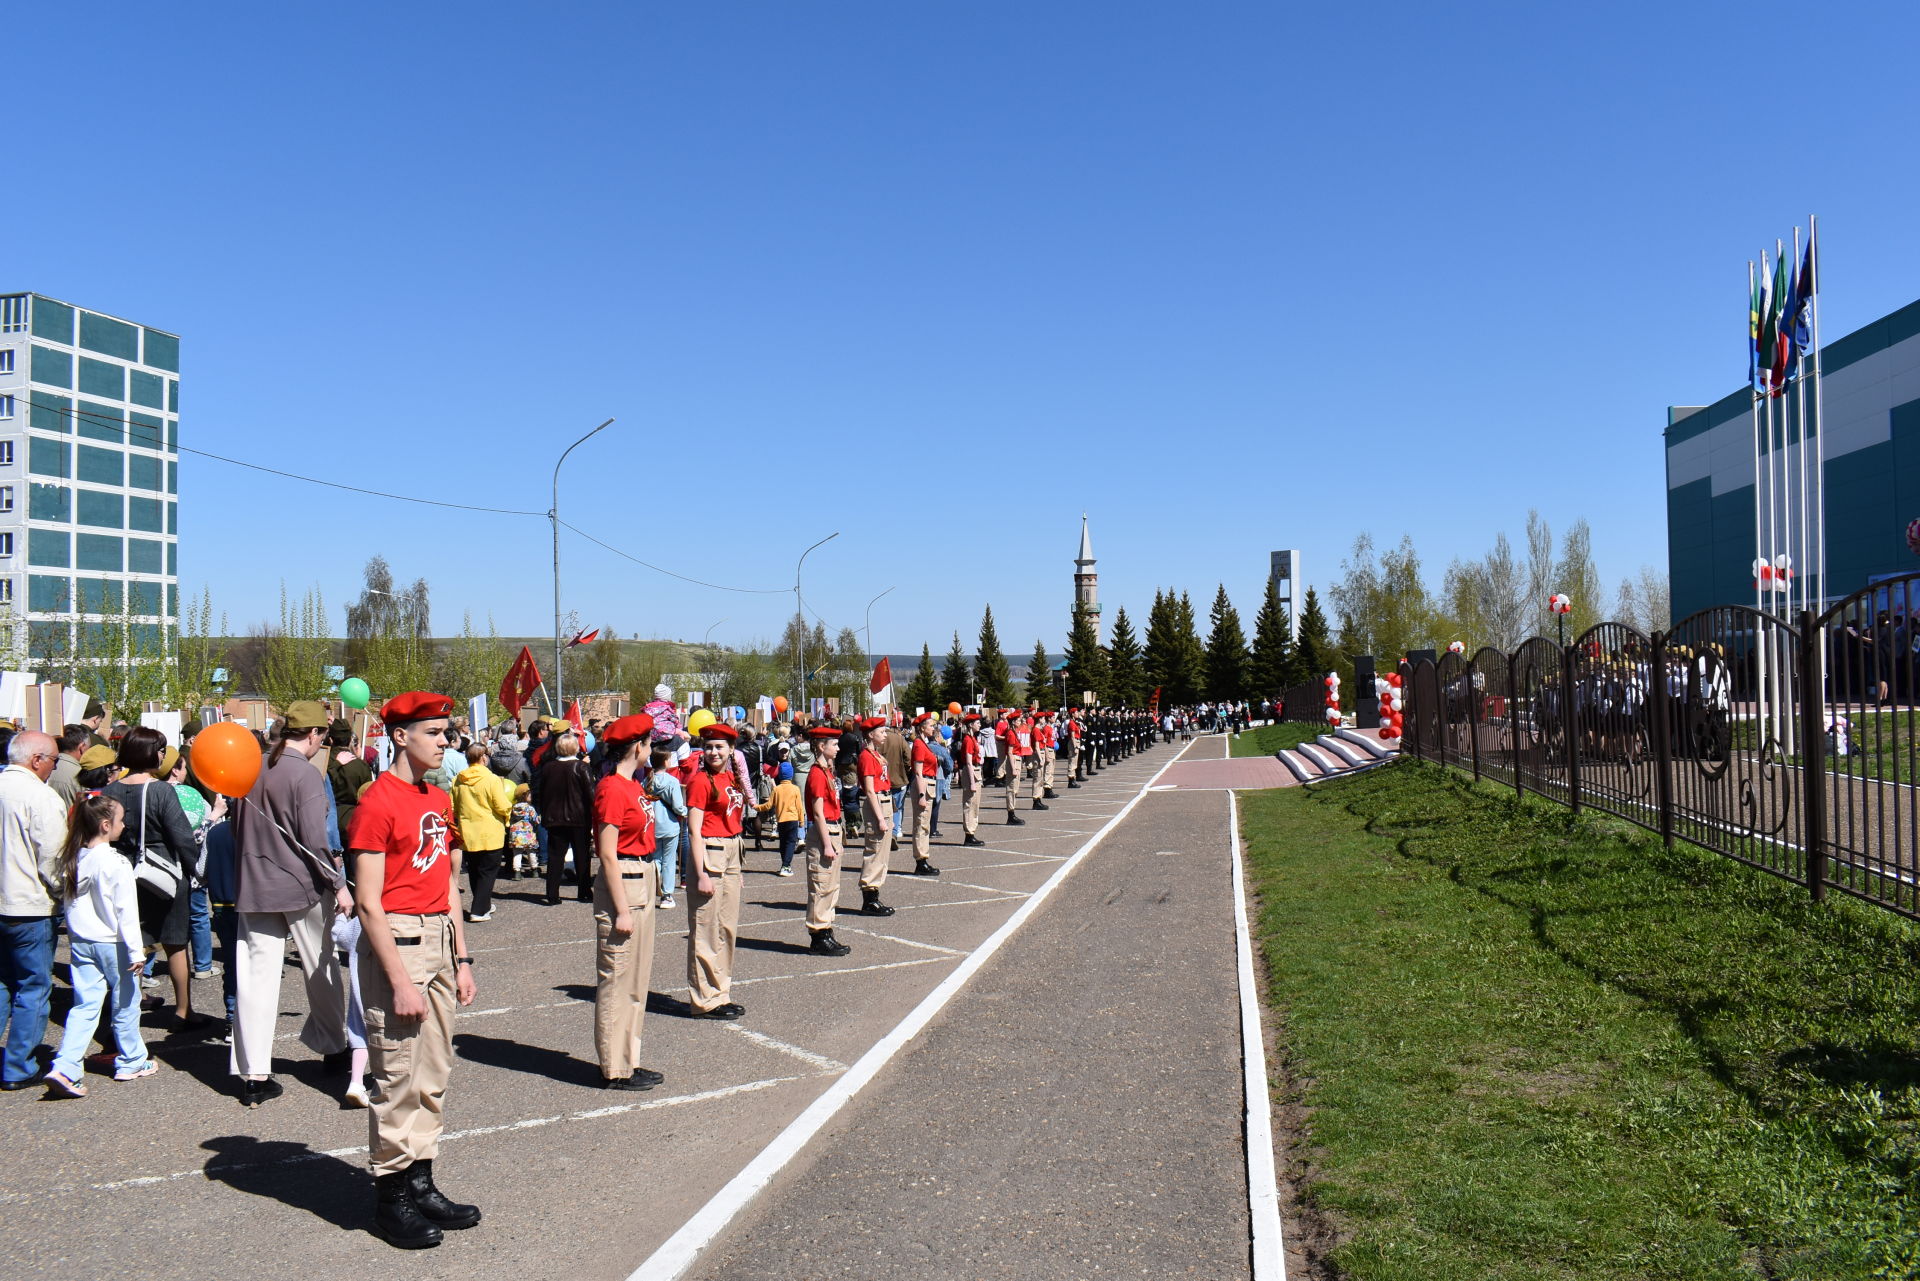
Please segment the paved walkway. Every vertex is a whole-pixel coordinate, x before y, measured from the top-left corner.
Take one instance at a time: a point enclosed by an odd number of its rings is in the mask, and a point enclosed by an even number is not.
[[[370,1236],[365,1113],[338,1104],[338,1086],[295,1038],[304,1003],[295,969],[285,973],[279,1061],[287,1096],[251,1113],[233,1101],[225,1046],[156,1041],[162,1075],[123,1086],[94,1075],[87,1100],[46,1102],[38,1090],[0,1095],[0,1198],[9,1226],[0,1243],[0,1274],[200,1278],[229,1259],[266,1274],[425,1278],[622,1278],[644,1261],[993,932],[1180,750],[1175,745],[1131,757],[1011,829],[987,806],[986,849],[961,849],[952,809],[936,856],[943,878],[891,877],[885,895],[901,909],[894,918],[841,918],[851,956],[827,960],[804,952],[803,878],[775,879],[773,854],[750,855],[736,993],[750,1013],[736,1025],[682,1018],[685,912],[661,920],[645,1058],[669,1079],[650,1094],[603,1093],[592,1054],[592,928],[585,903],[543,908],[526,882],[504,882],[495,920],[469,928],[480,998],[459,1016],[441,1183],[484,1207],[487,1222],[426,1253],[394,1252]],[[1245,1198],[1227,1186],[1238,1159],[1239,1098],[1230,1028],[1234,998],[1220,799],[1154,794],[1085,862],[950,1008],[894,1067],[913,1074],[873,1082],[843,1115],[884,1137],[865,1166],[843,1153],[872,1225],[920,1216],[928,1249],[958,1230],[955,1195],[992,1193],[974,1213],[1037,1232],[1052,1201],[1052,1234],[1093,1247],[1071,1224],[1084,1212],[1115,1238],[1110,1263],[1139,1259],[1173,1270],[1151,1239],[1164,1232],[1183,1258],[1245,1262]],[[913,1131],[953,1138],[955,1180],[920,1191],[887,1182]],[[996,1184],[1020,1171],[1025,1154],[1037,1178],[1026,1197]],[[1185,1226],[1156,1213],[1165,1196],[1197,1218]],[[999,1233],[996,1257],[1014,1267],[1020,1243]],[[756,1238],[744,1227],[716,1249],[753,1250]],[[218,982],[195,985],[201,1009],[218,1008]],[[1176,1035],[1155,1037],[1141,1010],[1156,1009]],[[1180,936],[1203,928],[1210,947],[1182,949]],[[968,1110],[995,1119],[969,1134]],[[841,901],[859,902],[850,871]],[[932,1264],[918,1275],[957,1275]],[[877,1200],[891,1186],[895,1211]]]

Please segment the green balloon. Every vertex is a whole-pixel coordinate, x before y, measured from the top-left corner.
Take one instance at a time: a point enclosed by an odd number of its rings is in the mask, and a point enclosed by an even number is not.
[[[370,698],[370,690],[366,682],[360,678],[354,677],[342,681],[339,687],[339,694],[342,701],[348,708],[361,709],[366,707]]]

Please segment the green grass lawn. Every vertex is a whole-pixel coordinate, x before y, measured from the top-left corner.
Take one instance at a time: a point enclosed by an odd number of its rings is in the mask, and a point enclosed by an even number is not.
[[[1687,846],[1671,852],[1637,830],[1534,802],[1410,761],[1336,784],[1245,794],[1244,823],[1279,1043],[1306,1122],[1304,1196],[1342,1238],[1330,1257],[1347,1277],[1412,1281],[1561,1278],[1915,1277],[1920,1263],[1920,927],[1845,899],[1814,905],[1801,890]]]
[[[1230,757],[1270,756],[1276,751],[1312,742],[1321,734],[1327,732],[1325,726],[1300,723],[1283,723],[1257,727],[1241,734],[1233,736],[1230,742]]]

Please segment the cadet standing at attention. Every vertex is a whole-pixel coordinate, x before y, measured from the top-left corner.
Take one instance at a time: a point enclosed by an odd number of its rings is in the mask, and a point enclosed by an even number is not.
[[[939,876],[939,869],[930,863],[931,820],[938,784],[938,759],[929,746],[939,724],[936,714],[928,710],[914,718],[914,739],[912,744],[908,795],[915,863],[913,874],[920,876]]]
[[[653,801],[636,777],[642,758],[649,754],[652,716],[642,713],[619,718],[603,731],[604,758],[615,767],[597,783],[593,806],[593,840],[601,871],[593,884],[596,949],[595,1044],[604,1088],[612,1090],[648,1090],[665,1079],[661,1073],[640,1066],[641,1037],[653,956],[658,875]]]
[[[963,845],[980,846],[986,843],[977,836],[980,804],[979,794],[983,783],[982,770],[982,755],[979,731],[980,713],[968,712],[962,717],[962,730],[955,749],[956,779],[961,790],[964,838]]]
[[[729,725],[713,723],[700,730],[702,760],[688,787],[687,803],[693,867],[688,956],[689,1002],[693,1017],[724,1020],[738,1019],[746,1011],[730,999],[740,901],[743,818],[748,801],[733,771],[733,749],[737,734]]]
[[[842,871],[842,816],[835,770],[841,731],[831,724],[812,728],[808,732],[817,753],[817,767],[810,772],[804,794],[808,824],[805,841],[808,888],[807,925],[810,935],[810,951],[818,955],[841,956],[848,954],[851,947],[838,941],[833,932]]]
[[[895,910],[881,902],[880,891],[885,881],[892,848],[892,825],[891,780],[886,762],[881,753],[888,730],[885,718],[871,715],[860,723],[867,736],[859,757],[858,777],[865,808],[863,820],[867,829],[867,848],[860,879],[863,900],[861,914],[871,916],[891,916]]]

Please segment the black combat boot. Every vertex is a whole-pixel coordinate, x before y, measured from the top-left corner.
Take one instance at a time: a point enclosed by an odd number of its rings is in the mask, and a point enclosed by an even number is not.
[[[830,928],[826,930],[810,931],[811,939],[809,950],[812,954],[834,957],[847,955],[851,950],[850,946],[839,942]]]
[[[912,874],[917,876],[930,877],[936,877],[940,875],[940,870],[927,859],[916,860]]]
[[[1006,818],[1006,825],[1024,825],[1025,821],[1016,813],[1009,811]]]
[[[1051,808],[1045,804],[1043,800],[1035,799],[1032,804],[1032,809],[1038,811],[1044,811]]]
[[[985,842],[976,835],[970,833],[965,838],[963,844],[967,846],[984,846]]]
[[[1051,788],[1046,788],[1043,794],[1045,799],[1058,799],[1058,792]]]
[[[881,917],[890,916],[895,913],[895,909],[881,903],[878,889],[868,889],[862,888],[862,900],[861,915]]]
[[[376,1207],[372,1226],[374,1233],[391,1245],[404,1249],[419,1249],[437,1246],[444,1240],[442,1231],[424,1217],[416,1205],[409,1187],[410,1170],[375,1177]]]
[[[432,1225],[442,1229],[464,1229],[479,1224],[482,1213],[476,1206],[451,1202],[434,1184],[432,1159],[417,1160],[404,1171],[412,1202],[422,1216]]]

